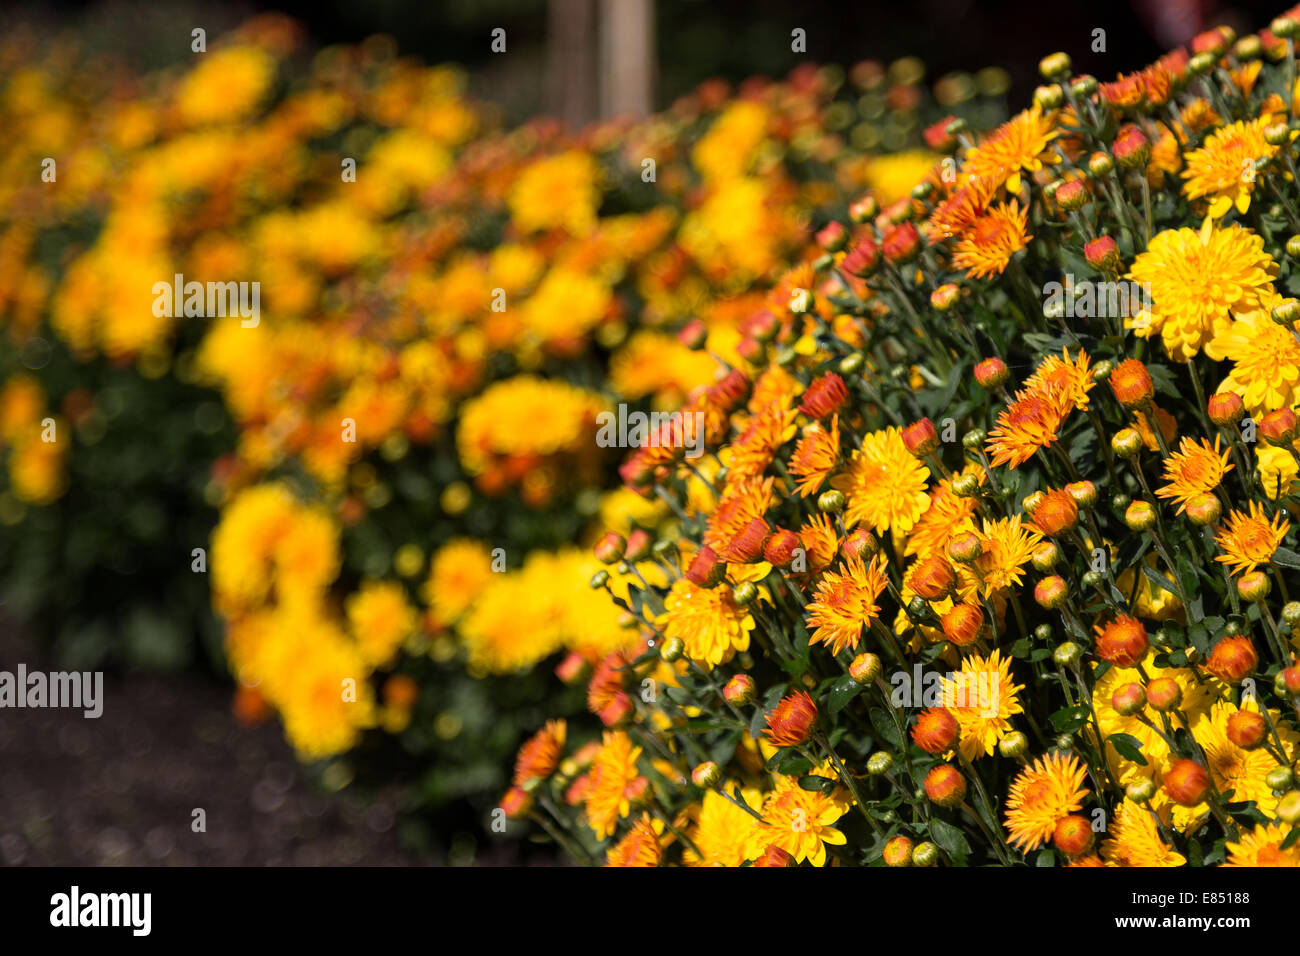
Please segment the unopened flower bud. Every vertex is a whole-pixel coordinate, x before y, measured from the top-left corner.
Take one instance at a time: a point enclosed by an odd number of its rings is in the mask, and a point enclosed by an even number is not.
[[[1114,434],[1111,440],[1112,451],[1121,458],[1130,458],[1138,455],[1143,446],[1141,434],[1132,428],[1124,428]]]
[[[968,498],[975,497],[979,491],[979,481],[973,474],[962,474],[953,479],[951,486],[953,494],[959,498]]]
[[[1066,181],[1060,184],[1057,188],[1054,199],[1063,210],[1068,212],[1080,209],[1088,200],[1087,189],[1083,181],[1078,179]]]
[[[1140,712],[1146,707],[1147,698],[1141,683],[1131,682],[1121,686],[1112,696],[1111,703],[1116,712],[1123,716],[1131,716]]]
[[[940,312],[947,312],[960,298],[961,288],[954,283],[945,283],[934,290],[931,294],[930,301],[933,308]]]
[[[1186,502],[1185,513],[1192,523],[1199,526],[1207,526],[1215,524],[1221,515],[1221,507],[1218,497],[1210,491],[1197,495]]]
[[[1055,81],[1068,75],[1072,65],[1070,57],[1065,52],[1055,52],[1041,59],[1038,65],[1040,75],[1045,79]]]
[[[1042,607],[1049,610],[1055,610],[1064,605],[1069,596],[1069,590],[1066,581],[1058,575],[1051,575],[1040,580],[1035,587],[1034,596],[1037,603]]]
[[[928,418],[922,418],[903,428],[901,435],[902,440],[910,455],[922,460],[937,451],[940,443],[937,431],[932,421]]]
[[[1049,112],[1060,107],[1064,99],[1064,95],[1060,85],[1043,85],[1036,87],[1033,93],[1033,101],[1043,112]]]
[[[937,805],[943,807],[954,807],[960,805],[965,799],[967,788],[966,780],[958,768],[950,764],[940,764],[930,770],[924,781],[924,792],[927,798]]]
[[[1243,575],[1237,579],[1237,589],[1241,598],[1248,602],[1261,602],[1268,596],[1271,585],[1268,577],[1263,571],[1254,571]]]
[[[1142,804],[1150,800],[1156,794],[1156,785],[1152,779],[1143,777],[1131,782],[1126,789],[1126,797],[1135,803]]]
[[[1089,171],[1092,176],[1099,179],[1107,176],[1114,170],[1114,160],[1108,155],[1104,153],[1098,152],[1091,155],[1088,162]]]
[[[983,551],[983,547],[980,537],[973,532],[963,532],[950,539],[947,546],[947,554],[953,561],[964,564],[972,563],[979,558]]]
[[[1059,666],[1068,668],[1077,664],[1082,656],[1082,650],[1076,643],[1067,641],[1057,646],[1054,651],[1053,656],[1054,662]]]
[[[1005,383],[1009,376],[1009,371],[1002,359],[995,357],[989,357],[978,362],[974,369],[974,376],[978,384],[985,389],[994,389]]]
[[[694,785],[705,790],[713,789],[721,782],[722,776],[721,770],[715,762],[707,761],[696,766],[693,770],[691,776]]]
[[[673,663],[682,657],[685,649],[684,641],[679,637],[674,636],[664,640],[659,649],[659,655],[662,660],[668,663]]]
[[[908,837],[900,835],[889,840],[883,851],[883,859],[887,866],[894,867],[906,867],[912,864],[913,842]]]
[[[832,514],[836,514],[842,511],[845,505],[845,497],[842,492],[833,489],[822,493],[818,499],[818,509],[823,513]]]
[[[873,653],[863,653],[854,658],[849,667],[849,673],[852,680],[861,685],[866,685],[874,682],[880,675],[883,667],[881,659]]]
[[[708,328],[698,317],[690,320],[677,332],[678,341],[690,350],[697,351],[704,348],[708,337]]]
[[[922,842],[913,848],[911,856],[913,865],[919,867],[927,867],[936,865],[940,860],[939,848],[932,842]]]
[[[627,543],[625,538],[616,532],[610,530],[597,544],[594,549],[594,553],[598,560],[607,565],[613,565],[624,557]]]
[[[877,751],[870,756],[867,762],[866,767],[868,773],[874,776],[881,776],[891,771],[894,765],[894,758],[889,753],[882,751]]]
[[[718,585],[725,577],[727,570],[727,566],[712,548],[704,546],[697,552],[684,576],[694,584],[703,588],[712,588]]]
[[[1238,710],[1229,716],[1226,725],[1225,732],[1228,739],[1239,748],[1249,751],[1257,749],[1265,743],[1269,730],[1267,721],[1257,712],[1246,710]]]
[[[820,248],[828,252],[836,252],[843,248],[848,238],[848,232],[842,224],[833,220],[816,233],[815,240]]]
[[[998,747],[999,752],[1004,758],[1017,759],[1026,753],[1029,744],[1027,736],[1019,731],[1013,731],[1008,733],[999,740]]]
[[[1284,791],[1293,785],[1295,778],[1292,770],[1288,767],[1278,766],[1268,772],[1265,776],[1265,782],[1273,791]]]
[[[880,546],[879,541],[873,532],[868,528],[860,526],[847,536],[841,546],[841,553],[848,558],[857,558],[865,561],[877,553]]]
[[[1202,802],[1210,787],[1210,780],[1205,768],[1195,761],[1186,758],[1176,760],[1164,776],[1163,787],[1166,793],[1174,802],[1187,807],[1194,807]]]
[[[875,198],[868,195],[855,200],[849,207],[849,213],[851,221],[857,224],[867,223],[879,214],[879,204]]]
[[[723,696],[726,701],[734,706],[739,706],[753,703],[757,695],[755,683],[748,674],[735,674],[723,688]]]
[[[1093,268],[1101,272],[1110,273],[1118,273],[1121,263],[1121,258],[1117,244],[1111,236],[1102,235],[1085,243],[1084,254],[1086,262]]]
[[[1156,526],[1157,515],[1154,507],[1148,502],[1140,500],[1132,502],[1126,510],[1124,518],[1126,524],[1132,531],[1147,531]]]
[[[1276,816],[1285,822],[1293,826],[1300,823],[1300,790],[1291,790],[1283,795],[1278,802],[1275,811]]]
[[[1037,546],[1032,553],[1031,558],[1032,563],[1036,570],[1043,572],[1049,572],[1060,562],[1061,556],[1058,546],[1053,541],[1044,541]]]

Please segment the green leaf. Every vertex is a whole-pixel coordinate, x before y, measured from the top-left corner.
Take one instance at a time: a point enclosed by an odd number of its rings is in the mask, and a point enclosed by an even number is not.
[[[1084,725],[1088,719],[1087,707],[1079,706],[1063,708],[1052,714],[1049,718],[1055,730],[1059,733],[1067,733],[1076,730]]]
[[[823,793],[829,793],[834,789],[837,783],[834,779],[818,775],[807,774],[799,777],[798,786],[805,791]]]
[[[871,708],[869,713],[870,721],[878,736],[894,748],[901,748],[903,744],[896,726],[890,716],[882,708]]]
[[[859,684],[850,677],[846,676],[835,683],[830,692],[828,702],[828,712],[833,715],[839,712],[863,690],[863,685]]]
[[[812,767],[811,761],[797,752],[793,750],[779,756],[775,768],[778,773],[787,776],[799,776],[807,773]]]
[[[937,818],[931,820],[929,826],[929,832],[935,843],[956,860],[960,861],[971,854],[971,848],[963,832],[959,829]]]
[[[1289,849],[1296,844],[1300,837],[1300,825],[1293,825],[1287,836],[1280,845],[1280,849],[1285,850]]]
[[[1053,867],[1056,865],[1055,852],[1049,849],[1044,849],[1037,854],[1035,865],[1038,867]]]
[[[1145,767],[1148,763],[1141,751],[1141,742],[1135,737],[1129,734],[1118,733],[1110,735],[1107,739],[1117,752],[1126,759]]]
[[[1158,587],[1172,595],[1177,596],[1177,589],[1173,583],[1153,568],[1144,563],[1140,565],[1141,570],[1145,577]]]
[[[1300,569],[1300,554],[1294,551],[1284,548],[1279,548],[1274,552],[1273,561],[1282,566],[1294,569]]]

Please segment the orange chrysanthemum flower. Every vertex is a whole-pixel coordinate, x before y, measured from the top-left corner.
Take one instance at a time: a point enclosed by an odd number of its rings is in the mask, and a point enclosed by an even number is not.
[[[1186,437],[1181,440],[1178,452],[1171,454],[1165,463],[1164,476],[1169,483],[1156,490],[1156,496],[1171,499],[1177,503],[1180,514],[1185,510],[1187,503],[1198,495],[1214,491],[1220,484],[1225,476],[1234,466],[1228,462],[1229,450],[1220,451],[1221,436],[1216,436],[1212,448],[1204,438],[1198,442]]]
[[[662,849],[659,838],[649,814],[643,813],[640,819],[635,822],[628,834],[613,847],[607,851],[607,867],[657,867],[662,855]]]
[[[812,574],[820,573],[834,561],[839,548],[839,538],[835,527],[830,517],[824,514],[818,514],[810,517],[797,531],[805,550],[807,562],[807,573]]]
[[[817,709],[810,695],[805,692],[799,691],[781,699],[768,717],[764,734],[771,743],[780,747],[796,746],[807,740],[812,730],[817,717]]]
[[[1096,384],[1088,355],[1082,348],[1072,359],[1067,348],[1063,349],[1061,357],[1048,355],[1024,384],[1024,390],[1055,396],[1064,407],[1079,410],[1087,410],[1090,402],[1088,393]]]
[[[642,780],[636,766],[643,749],[634,746],[627,734],[620,731],[608,731],[604,734],[602,746],[593,763],[585,800],[587,821],[598,838],[603,839],[613,833],[619,819],[629,814],[631,803],[628,790],[635,792],[637,780]]]
[[[1027,211],[1014,202],[997,205],[975,220],[956,246],[952,264],[957,268],[964,269],[973,278],[987,278],[1003,273],[1015,253],[1025,248],[1032,237],[1027,233]]]
[[[818,584],[815,599],[807,606],[807,625],[814,629],[809,642],[829,644],[832,654],[837,654],[846,647],[857,648],[862,629],[878,617],[880,609],[876,602],[886,585],[883,563],[877,558],[866,566],[860,558],[849,558],[844,563],[843,572],[828,572]]]
[[[930,236],[934,239],[948,238],[963,234],[984,214],[997,190],[997,185],[990,180],[971,178],[936,207],[929,220]]]
[[[1089,792],[1083,785],[1087,771],[1074,754],[1053,753],[1039,758],[1032,766],[1021,771],[1011,785],[1007,802],[1006,827],[1010,835],[1008,842],[1025,852],[1037,848],[1051,839],[1060,820],[1080,809]]]
[[[985,140],[968,153],[963,172],[977,178],[986,178],[998,186],[1006,185],[1008,192],[1019,192],[1021,172],[1036,172],[1042,168],[1044,161],[1053,162],[1056,158],[1049,153],[1048,144],[1057,134],[1054,119],[1044,115],[1037,105],[1008,120]]]
[[[774,402],[764,407],[752,417],[746,429],[731,445],[730,469],[738,477],[757,478],[765,471],[776,453],[796,432],[795,419],[799,411]]]
[[[1251,500],[1246,513],[1235,510],[1229,513],[1224,526],[1216,533],[1215,540],[1225,553],[1216,557],[1216,561],[1227,564],[1234,575],[1253,571],[1259,566],[1269,563],[1290,527],[1289,521],[1282,518],[1281,513],[1276,514],[1271,521],[1257,502]]]
[[[543,780],[549,777],[555,770],[566,739],[566,720],[560,719],[550,721],[521,747],[518,753],[513,780],[514,785],[521,786],[532,780]]]
[[[816,494],[838,462],[840,439],[838,415],[833,415],[829,432],[817,422],[808,426],[790,458],[788,469],[798,480],[795,491],[806,497]]]
[[[943,479],[931,495],[927,509],[914,526],[909,534],[904,552],[905,556],[919,555],[924,556],[943,552],[951,538],[963,532],[975,530],[973,517],[977,509],[976,499],[959,497],[952,490],[952,479]],[[969,464],[960,474],[974,474],[981,486],[985,483],[987,475],[983,468]]]
[[[999,414],[997,427],[990,430],[987,445],[992,465],[1008,464],[1013,468],[1019,467],[1031,458],[1039,449],[1048,447],[1057,440],[1067,412],[1055,396],[1037,391],[1023,391],[1017,393],[1012,403]]]
[[[703,543],[718,553],[724,552],[735,538],[756,518],[762,518],[770,507],[774,496],[774,478],[760,479],[729,476],[717,505],[709,519]]]

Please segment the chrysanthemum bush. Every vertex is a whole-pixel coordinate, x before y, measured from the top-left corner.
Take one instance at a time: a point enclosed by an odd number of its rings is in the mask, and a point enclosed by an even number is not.
[[[683,406],[703,423],[708,452],[692,460],[671,427],[624,462],[625,485],[668,511],[636,544],[615,528],[596,549],[611,564],[589,582],[635,620],[642,642],[603,659],[587,685],[594,723],[549,722],[520,752],[502,813],[546,830],[579,860],[617,865],[1300,865],[1300,795],[1295,774],[1300,696],[1297,507],[1300,237],[1295,157],[1297,10],[1254,37],[1216,28],[1143,70],[1106,82],[1075,73],[1062,53],[1045,58],[1033,105],[984,138],[948,123],[950,154],[899,204],[854,203],[849,221],[826,224],[780,309]]]
[[[568,132],[545,120],[510,128],[465,94],[463,75],[398,59],[385,39],[308,54],[295,23],[263,15],[173,69],[143,76],[82,62],[63,48],[16,35],[4,45],[3,116],[16,147],[3,158],[3,388],[0,392],[0,446],[8,471],[0,498],[4,579],[27,626],[89,666],[184,661],[196,629],[204,629],[238,681],[235,710],[248,721],[278,715],[301,758],[321,764],[330,782],[412,783],[412,809],[472,794],[487,808],[501,779],[501,763],[541,712],[580,710],[581,687],[565,690],[540,663],[562,661],[567,679],[639,639],[631,621],[585,582],[600,565],[586,547],[603,528],[655,527],[670,508],[618,486],[619,450],[597,444],[598,416],[614,409],[673,409],[721,358],[739,364],[750,326],[768,327],[800,279],[777,284],[811,230],[863,189],[896,200],[939,158],[924,126],[942,114],[915,61],[842,70],[801,67],[786,82],[710,83],[650,119]],[[258,315],[158,308],[157,284],[256,282]],[[1001,108],[968,77],[941,81],[936,98],[978,127]],[[691,328],[691,349],[674,335],[689,317]]]

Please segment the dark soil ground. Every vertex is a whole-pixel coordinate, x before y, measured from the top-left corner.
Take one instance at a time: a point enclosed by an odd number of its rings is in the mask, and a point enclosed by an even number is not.
[[[324,794],[302,776],[276,724],[247,729],[231,718],[228,689],[193,677],[119,676],[105,674],[103,716],[87,720],[78,709],[0,709],[0,863],[13,865],[408,865],[424,862],[398,846],[396,797],[380,797],[365,804],[351,794]],[[50,670],[37,652],[0,619],[0,670],[14,671],[21,661],[31,670]],[[206,811],[206,832],[192,831],[195,808]]]

